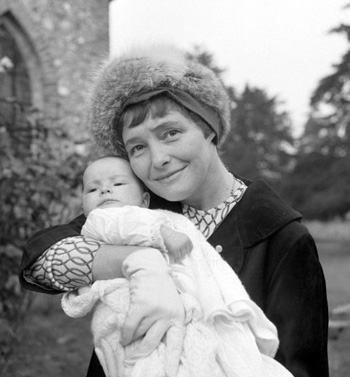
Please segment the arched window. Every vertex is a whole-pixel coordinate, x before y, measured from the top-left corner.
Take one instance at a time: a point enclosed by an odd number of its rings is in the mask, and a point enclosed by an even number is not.
[[[1,122],[5,124],[10,128],[18,126],[23,122],[22,115],[24,109],[30,107],[31,103],[31,94],[29,77],[28,72],[23,59],[14,38],[11,35],[4,24],[0,22],[0,106]]]
[[[11,13],[6,13],[0,17],[0,127],[5,126],[13,141],[12,147],[17,151],[28,151],[31,143],[32,133],[28,116],[28,112],[33,108],[37,110],[42,110],[42,84],[39,60],[35,52],[32,43]]]

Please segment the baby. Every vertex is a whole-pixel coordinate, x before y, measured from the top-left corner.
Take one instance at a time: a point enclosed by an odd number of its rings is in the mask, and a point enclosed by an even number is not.
[[[120,343],[121,330],[129,307],[130,295],[129,277],[132,272],[129,266],[124,269],[125,278],[97,281],[91,286],[63,294],[62,306],[67,315],[74,317],[83,316],[95,306],[92,323],[92,328],[95,350],[107,377],[128,376],[136,377],[141,376],[157,377],[172,376],[182,377],[211,376],[268,376],[291,377],[290,373],[273,358],[278,348],[278,340],[275,326],[267,319],[261,310],[249,297],[237,276],[229,266],[210,245],[192,223],[182,215],[163,210],[151,210],[147,208],[149,204],[149,193],[145,191],[142,184],[133,173],[127,160],[115,157],[105,157],[90,164],[84,174],[83,209],[87,219],[81,233],[86,237],[99,240],[107,244],[136,245],[160,249],[160,263],[167,263],[185,309],[185,323],[172,326],[155,350],[135,357],[135,352],[142,339],[137,340],[124,348]],[[137,268],[149,268],[157,274],[157,266],[151,265],[147,257],[147,252],[157,252],[147,249]]]

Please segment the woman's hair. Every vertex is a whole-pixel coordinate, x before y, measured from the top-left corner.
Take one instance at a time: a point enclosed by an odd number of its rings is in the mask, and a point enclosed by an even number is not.
[[[143,102],[137,103],[129,106],[120,117],[119,122],[120,122],[119,127],[116,127],[117,131],[117,136],[120,142],[123,143],[122,134],[124,127],[132,128],[142,123],[149,115],[154,118],[159,118],[163,117],[171,110],[177,110],[186,117],[192,120],[202,131],[206,139],[213,131],[209,125],[201,118],[196,114],[164,95],[159,95]]]
[[[202,118],[203,122],[180,107],[182,113],[189,116],[199,126],[207,123],[216,135],[214,142],[218,148],[222,145],[231,128],[230,115],[231,111],[230,106],[231,102],[224,85],[220,79],[211,69],[189,58],[185,52],[171,45],[158,45],[135,46],[123,54],[104,62],[96,72],[87,107],[86,119],[99,150],[103,153],[121,155],[125,153],[119,136],[122,125],[120,119],[123,113],[130,107],[128,112],[133,111],[131,107],[158,95],[166,95],[176,103],[181,104],[190,111]]]

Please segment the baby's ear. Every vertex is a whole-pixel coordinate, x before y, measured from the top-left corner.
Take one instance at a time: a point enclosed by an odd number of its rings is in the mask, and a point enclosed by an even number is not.
[[[144,192],[143,194],[142,205],[140,205],[144,208],[148,208],[150,204],[150,196],[149,192]]]

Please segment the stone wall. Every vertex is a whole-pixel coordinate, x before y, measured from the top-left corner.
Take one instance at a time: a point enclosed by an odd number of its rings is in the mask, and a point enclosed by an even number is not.
[[[74,139],[78,141],[88,137],[84,123],[84,104],[91,78],[91,73],[101,59],[108,56],[109,46],[109,29],[108,16],[109,0],[0,0],[0,20],[14,37],[26,63],[31,83],[32,99],[33,104],[43,112],[45,120],[50,127],[59,127],[70,132]]]

